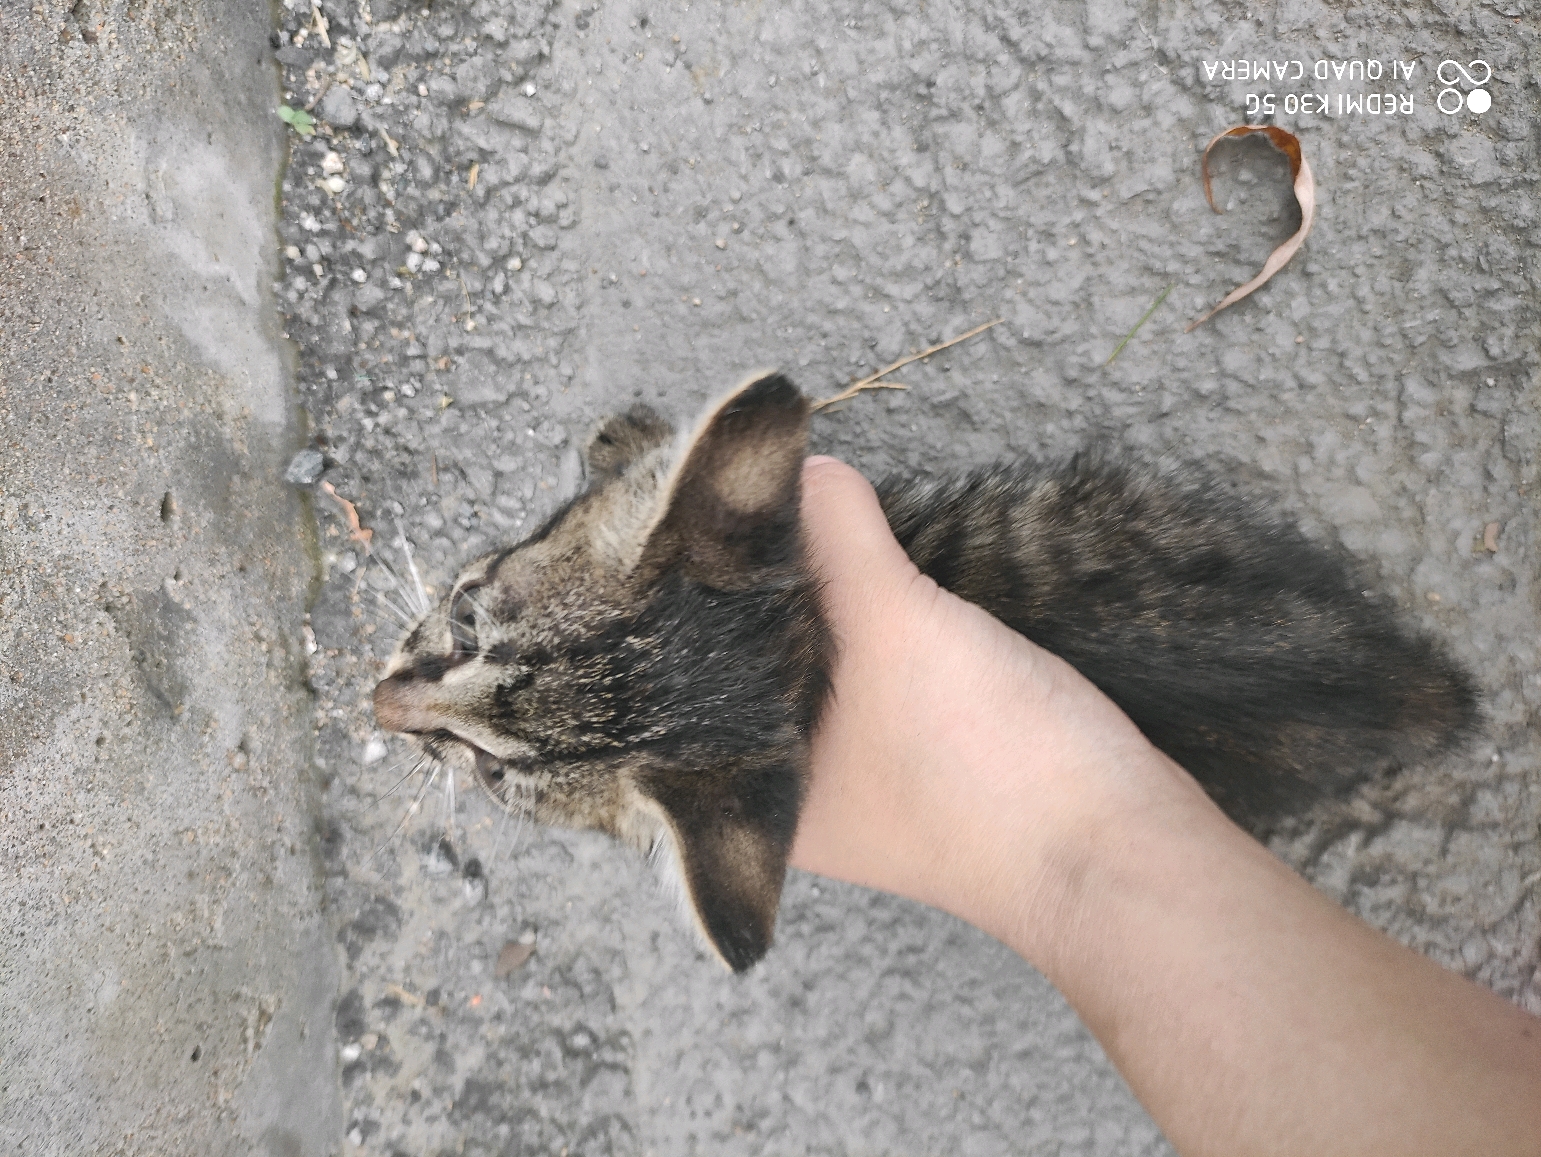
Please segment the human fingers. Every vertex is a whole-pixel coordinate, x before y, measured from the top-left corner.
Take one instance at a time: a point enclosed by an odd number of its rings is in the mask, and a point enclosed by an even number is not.
[[[856,470],[833,458],[820,456],[808,459],[804,466],[802,513],[808,546],[816,571],[825,584],[824,597],[827,611],[835,622],[863,619],[879,607],[889,603],[916,573],[912,563],[894,538],[872,485]]]

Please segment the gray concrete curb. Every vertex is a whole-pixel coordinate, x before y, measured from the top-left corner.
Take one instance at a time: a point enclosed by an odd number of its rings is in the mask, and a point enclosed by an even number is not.
[[[336,992],[335,946],[322,911],[302,617],[313,574],[311,515],[280,474],[299,437],[289,366],[271,307],[275,180],[282,157],[267,13],[261,6],[44,3],[0,9],[0,510],[0,889],[6,910],[0,952],[0,1129],[6,1153],[316,1156],[333,1152],[341,1132],[330,1015]]]

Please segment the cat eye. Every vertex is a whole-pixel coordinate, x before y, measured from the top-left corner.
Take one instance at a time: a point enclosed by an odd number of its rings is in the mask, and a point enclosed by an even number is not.
[[[466,587],[455,593],[451,603],[449,621],[452,653],[455,657],[468,658],[478,651],[476,608],[472,595],[475,588]]]

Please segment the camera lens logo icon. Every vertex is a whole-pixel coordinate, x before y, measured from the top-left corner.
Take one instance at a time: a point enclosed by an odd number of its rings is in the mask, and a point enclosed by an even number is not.
[[[1441,62],[1437,71],[1438,80],[1445,86],[1435,100],[1440,111],[1448,115],[1455,115],[1464,107],[1474,114],[1480,114],[1488,111],[1492,104],[1491,95],[1484,86],[1490,82],[1492,75],[1491,67],[1484,60],[1472,60],[1467,67],[1455,61],[1447,59]],[[1457,85],[1463,82],[1472,88],[1464,97]],[[1480,68],[1482,75],[1478,80],[1474,72]]]

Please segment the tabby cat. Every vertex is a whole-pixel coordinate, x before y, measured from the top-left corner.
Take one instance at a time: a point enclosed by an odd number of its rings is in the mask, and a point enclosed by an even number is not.
[[[607,420],[590,441],[587,488],[523,542],[475,559],[403,639],[373,697],[381,726],[412,736],[431,757],[472,774],[501,802],[542,822],[603,830],[676,866],[703,938],[734,971],[754,964],[769,948],[815,725],[829,685],[831,646],[799,527],[800,475],[808,441],[809,403],[783,375],[758,375],[714,405],[685,437],[645,406]],[[1469,679],[1432,643],[1399,627],[1392,614],[1361,591],[1350,564],[1243,501],[1197,485],[1084,454],[1061,466],[1001,465],[943,483],[888,481],[878,491],[895,536],[923,572],[1073,664],[1109,695],[1157,745],[1188,769],[1230,816],[1256,832],[1326,796],[1340,795],[1377,769],[1454,742],[1473,727],[1477,707]]]

